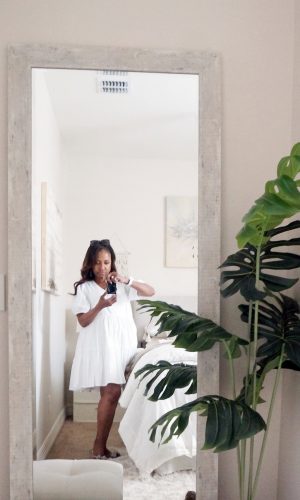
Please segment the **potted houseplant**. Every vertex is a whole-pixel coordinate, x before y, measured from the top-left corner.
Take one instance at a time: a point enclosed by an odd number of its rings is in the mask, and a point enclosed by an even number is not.
[[[300,330],[299,307],[296,301],[284,292],[295,285],[297,278],[287,276],[287,271],[300,268],[300,256],[291,248],[300,245],[300,238],[295,237],[295,230],[300,229],[300,221],[290,219],[300,212],[300,196],[298,175],[300,171],[300,142],[293,146],[289,156],[282,158],[278,165],[276,179],[266,182],[264,194],[255,203],[243,219],[243,226],[237,236],[238,251],[226,259],[221,266],[220,292],[225,299],[239,292],[244,302],[239,307],[242,321],[248,323],[248,339],[227,331],[211,320],[183,310],[178,306],[158,301],[140,300],[141,309],[147,309],[153,317],[157,317],[158,332],[169,331],[169,337],[174,337],[174,345],[190,351],[200,351],[211,349],[218,341],[228,362],[232,391],[232,395],[208,395],[196,397],[194,401],[168,412],[155,422],[150,429],[150,439],[165,443],[174,436],[180,435],[188,425],[190,413],[195,411],[206,418],[204,449],[211,449],[219,453],[236,447],[239,482],[239,500],[255,500],[257,487],[280,377],[282,369],[300,370]],[[170,397],[177,388],[186,387],[189,394],[196,394],[197,376],[196,367],[182,364],[171,365],[165,361],[160,361],[155,365],[147,365],[135,373],[137,377],[147,378],[146,395],[153,401]],[[276,374],[268,403],[262,400],[261,393],[265,379],[273,369]],[[235,373],[235,359],[242,356],[245,360],[243,378],[238,382]],[[255,435],[263,431],[257,462],[254,461]],[[266,421],[260,416],[259,408],[262,403],[268,404]]]

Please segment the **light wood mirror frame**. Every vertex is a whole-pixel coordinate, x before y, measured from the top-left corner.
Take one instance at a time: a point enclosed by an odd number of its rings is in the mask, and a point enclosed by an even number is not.
[[[31,192],[32,90],[31,86],[32,68],[97,69],[120,70],[136,72],[184,73],[199,75],[199,237],[198,296],[199,312],[215,321],[219,321],[219,308],[218,267],[220,263],[220,190],[221,168],[221,93],[220,60],[218,55],[206,52],[155,50],[109,47],[68,47],[29,45],[9,46],[8,55],[8,274],[9,379],[10,469],[10,500],[32,500],[32,403],[33,399],[32,352],[32,298],[31,277],[32,255],[31,230],[32,222]],[[203,433],[203,419],[198,418],[197,498],[204,500],[218,500],[218,468],[217,455],[210,452],[200,452],[200,437]],[[199,354],[198,373],[200,394],[217,394],[219,383],[219,367],[218,348]]]

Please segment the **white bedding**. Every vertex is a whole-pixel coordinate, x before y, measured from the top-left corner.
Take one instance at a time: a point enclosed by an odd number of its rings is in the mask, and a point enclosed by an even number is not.
[[[160,430],[158,430],[155,444],[150,441],[148,431],[151,425],[162,415],[170,410],[194,399],[196,395],[184,395],[186,389],[177,389],[172,397],[155,402],[149,401],[143,394],[148,377],[139,384],[140,380],[135,378],[134,372],[148,363],[154,364],[160,360],[166,360],[172,363],[182,362],[195,365],[197,361],[197,354],[188,352],[183,349],[174,347],[170,342],[162,341],[157,341],[152,348],[147,348],[136,364],[119,401],[121,406],[127,409],[120,423],[119,432],[130,456],[139,470],[144,473],[150,473],[165,464],[165,472],[173,471],[169,466],[171,459],[178,464],[178,457],[196,457],[196,413],[191,414],[189,425],[181,436],[172,438],[167,444],[158,445]]]

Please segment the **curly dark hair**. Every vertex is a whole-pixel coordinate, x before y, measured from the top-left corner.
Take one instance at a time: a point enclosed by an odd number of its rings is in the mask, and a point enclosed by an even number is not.
[[[111,256],[111,271],[116,271],[116,256],[114,251],[110,244],[110,242],[107,238],[102,240],[92,240],[89,247],[87,251],[82,265],[81,272],[81,279],[74,283],[74,295],[76,295],[78,286],[87,281],[90,281],[94,279],[93,266],[94,268],[99,251],[104,250],[108,251]]]

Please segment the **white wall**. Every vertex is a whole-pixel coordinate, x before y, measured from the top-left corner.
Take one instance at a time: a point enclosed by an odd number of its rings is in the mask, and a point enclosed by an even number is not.
[[[62,158],[61,140],[42,71],[38,70],[33,72],[33,205],[34,223],[33,242],[35,258],[34,265],[36,269],[36,289],[33,295],[33,333],[34,345],[36,429],[36,448],[38,453],[41,449],[42,457],[49,445],[48,438],[57,419],[64,409],[64,374],[65,352],[65,295],[54,295],[43,290],[41,286],[41,183],[46,181],[48,186],[54,194],[57,204],[61,206],[63,198],[62,184],[61,180]]]
[[[73,283],[80,278],[80,269],[90,240],[108,238],[116,252],[129,252],[127,275],[143,280],[153,285],[159,298],[164,301],[169,296],[180,295],[193,296],[197,304],[197,268],[166,268],[165,263],[165,196],[197,196],[198,178],[198,162],[173,160],[162,158],[110,157],[103,155],[101,146],[91,147],[90,137],[80,136],[64,142],[63,188],[64,192],[63,211],[64,257],[64,284],[66,296],[67,320],[67,337],[66,384],[68,384],[76,342],[75,326],[69,311],[73,297],[66,294],[74,292]],[[72,411],[72,393],[66,389],[68,413]],[[172,142],[166,146],[169,154],[172,149]],[[149,126],[149,137],[153,137],[151,133],[151,126],[155,128],[155,123]],[[145,332],[138,330],[139,341]],[[181,137],[173,136],[171,141],[179,141]],[[150,138],[147,150],[152,142]]]
[[[180,292],[184,295],[197,295],[197,268],[171,268],[165,266],[165,196],[197,196],[197,163],[190,162],[125,158],[121,161],[113,158],[104,158],[99,155],[91,155],[83,148],[82,153],[67,151],[67,166],[64,171],[66,196],[64,206],[65,264],[66,290],[73,291],[73,283],[80,278],[80,268],[90,240],[95,239],[109,238],[115,251],[128,251],[128,274],[150,283],[155,287],[157,295],[176,295]]]
[[[7,161],[6,157],[7,125],[6,47],[9,43],[75,44],[123,46],[157,48],[205,50],[217,51],[222,55],[223,77],[222,89],[223,99],[222,201],[222,252],[223,258],[236,248],[234,237],[240,227],[241,216],[246,212],[253,201],[262,191],[265,180],[273,177],[278,159],[290,150],[291,141],[294,34],[295,0],[192,0],[188,2],[181,0],[154,0],[150,2],[135,0],[91,0],[87,3],[77,0],[28,0],[24,3],[17,0],[2,0],[0,7],[0,17],[3,21],[0,33],[0,185],[0,272],[7,272],[7,247],[6,242],[7,220],[6,199]],[[7,314],[0,312],[0,376],[2,382],[0,388],[0,496],[8,499],[8,415]],[[232,485],[234,454],[223,454],[220,461],[220,500],[235,500]],[[268,462],[263,482],[269,500],[276,498],[277,477],[276,455]],[[225,327],[238,333],[239,323],[234,301],[227,300],[222,306],[222,322]],[[222,367],[222,383],[228,379]],[[290,480],[295,485],[295,473]]]
[[[99,93],[91,107],[88,101],[90,90],[81,87],[85,72],[90,79],[90,72],[72,71],[72,92],[79,87],[78,94],[83,101],[84,113],[78,100],[78,95],[68,97],[69,101],[57,102],[57,96],[66,85],[64,78],[66,72],[49,70],[46,79],[51,86],[50,92],[61,131],[64,136],[63,145],[65,161],[61,170],[61,179],[63,188],[64,284],[66,297],[67,329],[66,387],[68,385],[76,341],[75,326],[70,314],[74,281],[80,279],[80,269],[90,240],[95,239],[109,238],[116,254],[128,252],[128,266],[124,271],[117,266],[120,273],[151,283],[156,291],[156,297],[166,301],[169,296],[194,296],[195,309],[197,302],[197,268],[167,267],[165,262],[166,244],[166,196],[198,196],[198,92],[197,85],[188,85],[190,75],[184,85],[172,85],[172,75],[135,74],[130,97],[131,116],[124,118],[119,96],[109,96],[107,101],[102,101],[109,109],[99,108]],[[60,118],[67,106],[73,117],[71,131]],[[67,410],[69,415],[72,411],[73,394],[66,390]],[[169,110],[164,99],[167,79],[169,85],[168,94]],[[138,331],[138,340],[142,339],[144,331],[142,327]],[[185,134],[190,134],[188,140],[189,147],[185,145]],[[156,111],[149,113],[152,102]],[[154,94],[151,84],[155,78]],[[143,91],[144,100],[138,96]],[[135,117],[137,108],[139,118]],[[190,101],[194,103],[192,111]]]

